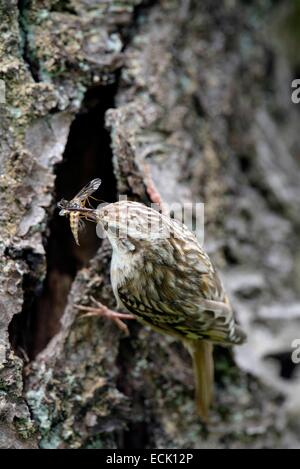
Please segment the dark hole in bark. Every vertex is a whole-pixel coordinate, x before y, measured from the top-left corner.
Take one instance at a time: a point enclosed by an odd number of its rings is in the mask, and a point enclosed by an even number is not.
[[[130,422],[127,427],[127,431],[123,431],[122,440],[120,448],[125,449],[140,449],[149,448],[149,439],[150,437],[148,428],[151,424],[144,422]]]
[[[243,173],[248,173],[252,168],[252,164],[251,157],[250,155],[246,155],[242,154],[240,155],[239,156],[239,160],[240,168]]]
[[[60,329],[60,319],[67,303],[68,294],[77,271],[88,263],[102,243],[96,234],[95,224],[85,222],[85,232],[79,236],[80,246],[77,246],[72,235],[68,218],[60,216],[56,204],[61,198],[70,199],[88,182],[95,177],[99,177],[103,180],[99,189],[94,196],[109,202],[116,200],[116,183],[113,171],[109,132],[105,128],[105,111],[114,106],[115,85],[93,87],[87,92],[81,110],[72,123],[62,163],[57,165],[54,210],[48,226],[48,233],[45,242],[47,269],[46,277],[41,289],[33,293],[29,286],[31,275],[26,277],[26,291],[31,291],[30,299],[25,296],[22,314],[14,316],[9,328],[11,343],[15,345],[14,349],[19,352],[23,350],[31,360],[47,345],[50,340]],[[99,202],[93,201],[94,206]]]
[[[265,356],[265,359],[271,359],[278,362],[279,366],[279,376],[284,379],[288,380],[292,380],[293,379],[297,364],[296,364],[292,361],[291,352],[292,351],[285,351],[287,352],[282,352],[271,354]]]
[[[196,93],[194,93],[192,97],[192,102],[196,111],[198,116],[201,117],[205,117],[207,113],[206,114],[205,106],[204,106],[202,101],[200,95]]]

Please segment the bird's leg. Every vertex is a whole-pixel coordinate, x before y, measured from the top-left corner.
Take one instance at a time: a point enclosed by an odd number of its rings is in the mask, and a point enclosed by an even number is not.
[[[126,319],[135,319],[134,315],[127,313],[122,313],[114,311],[110,309],[106,306],[101,303],[91,296],[91,299],[95,306],[86,306],[74,304],[73,306],[77,309],[83,311],[87,312],[81,317],[87,317],[100,316],[108,318],[114,321],[119,328],[128,335],[129,333],[127,326],[123,320]]]

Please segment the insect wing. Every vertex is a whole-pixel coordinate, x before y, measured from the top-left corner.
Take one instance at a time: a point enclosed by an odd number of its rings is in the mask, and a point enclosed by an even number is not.
[[[91,181],[79,191],[79,193],[73,198],[75,199],[84,200],[91,195],[100,187],[101,183],[101,179],[98,179],[98,178]]]

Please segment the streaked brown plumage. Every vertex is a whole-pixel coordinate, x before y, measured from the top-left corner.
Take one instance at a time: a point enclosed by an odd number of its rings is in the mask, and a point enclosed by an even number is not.
[[[196,399],[198,411],[201,417],[206,421],[212,396],[213,378],[212,344],[231,345],[242,344],[246,336],[235,322],[233,312],[225,292],[214,267],[194,236],[185,226],[140,203],[125,201],[120,201],[94,211],[85,209],[85,213],[88,218],[100,223],[106,231],[113,248],[111,267],[111,280],[114,293],[118,302],[118,307],[125,309],[134,315],[143,323],[149,325],[159,332],[169,334],[181,340],[191,353],[194,366],[196,386]]]

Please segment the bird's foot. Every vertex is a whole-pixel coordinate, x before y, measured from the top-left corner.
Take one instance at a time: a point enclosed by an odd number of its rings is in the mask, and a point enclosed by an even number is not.
[[[123,320],[126,319],[135,319],[134,315],[127,313],[122,313],[114,311],[110,309],[95,299],[96,298],[90,297],[95,306],[86,306],[74,304],[73,306],[77,309],[81,311],[86,311],[82,316],[84,318],[89,317],[93,317],[98,316],[105,317],[114,321],[120,330],[121,329],[127,336],[129,333],[128,327]]]
[[[150,164],[144,163],[144,171],[146,186],[147,193],[149,197],[151,202],[157,206],[163,214],[168,214],[168,211],[157,188],[156,187],[152,177],[151,172],[149,165]]]

